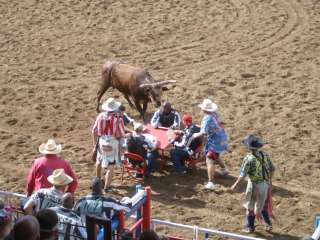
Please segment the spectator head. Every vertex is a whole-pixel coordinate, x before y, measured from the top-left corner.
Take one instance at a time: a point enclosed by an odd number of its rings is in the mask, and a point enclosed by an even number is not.
[[[49,209],[42,209],[36,214],[36,218],[37,218],[40,225],[40,240],[54,240],[58,239],[58,217],[56,213],[53,210]]]
[[[125,106],[122,104],[121,104],[118,109],[118,111],[123,112],[125,111]]]
[[[94,177],[91,182],[91,186],[90,186],[92,193],[92,194],[99,195],[103,194],[103,184],[100,178],[96,177]]]
[[[29,216],[24,216],[19,219],[15,224],[12,231],[12,236],[14,240],[39,240],[40,238],[40,228],[39,223],[35,217],[33,216],[27,215]]]
[[[133,127],[135,132],[140,133],[142,133],[145,129],[145,128],[143,124],[138,122],[134,122]]]
[[[68,209],[72,209],[74,205],[74,198],[73,194],[69,193],[65,193],[65,195],[64,193],[61,199],[62,205],[63,207]]]
[[[190,126],[191,125],[193,121],[192,116],[188,114],[184,114],[182,120],[183,124],[186,126]]]
[[[143,232],[140,237],[140,240],[160,240],[159,236],[157,235],[155,231],[151,230],[147,230]]]
[[[68,175],[64,172],[64,169],[60,168],[62,169],[57,169],[53,171],[53,172],[47,179],[49,182],[50,183],[57,188],[62,188],[67,185],[73,182],[73,178]]]
[[[164,102],[162,106],[163,112],[165,114],[169,114],[171,112],[172,108],[171,103],[167,102]]]
[[[0,239],[4,239],[7,235],[8,236],[11,230],[12,226],[12,217],[11,212],[10,210],[5,208],[3,202],[0,201]]]

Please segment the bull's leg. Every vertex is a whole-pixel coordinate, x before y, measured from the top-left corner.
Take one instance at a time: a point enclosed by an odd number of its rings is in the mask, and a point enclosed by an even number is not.
[[[104,81],[103,81],[101,86],[98,92],[97,93],[97,104],[96,111],[99,112],[99,107],[100,101],[103,95],[108,89],[110,86],[108,82]]]
[[[140,116],[144,119],[143,111],[141,107],[140,102],[139,100],[134,99],[134,102],[137,110],[140,114]]]
[[[125,94],[124,96],[127,101],[128,102],[130,107],[133,108],[135,108],[134,104],[132,103],[128,95]]]
[[[142,112],[144,122],[146,122],[146,112],[148,105],[148,101],[144,101],[143,103],[143,107]]]

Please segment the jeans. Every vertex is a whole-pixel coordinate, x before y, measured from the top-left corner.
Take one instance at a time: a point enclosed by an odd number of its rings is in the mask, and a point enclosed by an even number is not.
[[[159,153],[155,150],[153,151],[151,151],[147,153],[147,171],[146,176],[150,176],[153,170],[155,161],[160,157]]]
[[[174,168],[177,173],[183,173],[181,172],[185,171],[185,167],[183,163],[183,160],[189,157],[187,150],[183,149],[179,149],[175,148],[170,151],[170,156],[172,161],[174,165]]]

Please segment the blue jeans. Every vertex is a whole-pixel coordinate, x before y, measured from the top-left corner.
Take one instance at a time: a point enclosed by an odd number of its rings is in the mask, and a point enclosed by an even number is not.
[[[183,161],[185,159],[189,157],[189,156],[188,152],[184,149],[179,149],[175,148],[170,151],[170,156],[172,161],[174,165],[174,168],[177,173],[183,173],[181,172],[185,171],[185,167]]]
[[[154,151],[148,152],[147,155],[147,171],[146,175],[149,176],[150,176],[153,170],[155,161],[160,157],[158,152],[155,149]]]

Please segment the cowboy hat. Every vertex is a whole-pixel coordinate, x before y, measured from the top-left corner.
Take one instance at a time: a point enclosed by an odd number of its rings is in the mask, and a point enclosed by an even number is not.
[[[218,106],[209,99],[204,99],[202,103],[198,105],[202,110],[209,112],[213,112],[217,111],[218,107]]]
[[[144,131],[146,128],[143,124],[138,122],[134,122],[133,125],[133,126],[134,131],[141,130],[139,131]]]
[[[102,107],[101,105],[102,110],[107,111],[109,112],[118,110],[121,105],[121,103],[117,101],[113,98],[108,98],[102,105]]]
[[[261,138],[255,135],[252,134],[248,136],[243,140],[243,143],[247,148],[252,149],[252,150],[261,148],[264,144]]]
[[[73,181],[73,178],[68,175],[64,172],[64,169],[57,169],[53,171],[53,173],[46,179],[54,186],[63,186],[67,185]]]
[[[61,152],[62,148],[61,144],[56,144],[55,140],[54,139],[50,139],[46,142],[48,143],[44,143],[39,146],[39,152],[43,154],[57,154]]]

